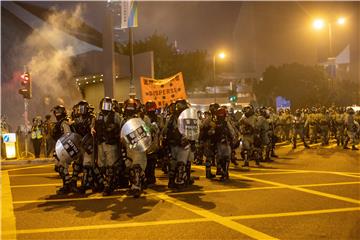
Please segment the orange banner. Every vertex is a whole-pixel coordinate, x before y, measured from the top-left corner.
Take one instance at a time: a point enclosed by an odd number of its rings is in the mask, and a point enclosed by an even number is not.
[[[158,107],[163,107],[167,104],[170,104],[171,102],[181,98],[182,99],[187,99],[182,73],[181,72],[171,77],[166,79],[158,80],[144,77],[140,77],[141,84],[142,98],[143,104],[150,100],[155,101]]]

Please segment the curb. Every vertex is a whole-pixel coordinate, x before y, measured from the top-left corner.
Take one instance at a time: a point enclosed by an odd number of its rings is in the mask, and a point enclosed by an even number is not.
[[[34,164],[41,164],[52,163],[55,161],[51,158],[40,158],[38,159],[27,159],[9,160],[1,160],[1,165],[17,165]]]

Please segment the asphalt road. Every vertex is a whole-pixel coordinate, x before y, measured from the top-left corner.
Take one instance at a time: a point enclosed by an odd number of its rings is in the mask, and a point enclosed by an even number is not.
[[[313,145],[312,149],[305,149],[301,146],[293,151],[289,145],[280,146],[277,150],[279,157],[275,162],[248,169],[231,167],[230,181],[206,180],[203,166],[193,166],[195,176],[201,177],[194,185],[183,191],[169,191],[166,186],[168,181],[161,171],[157,171],[157,185],[146,190],[144,195],[138,199],[126,196],[125,191],[119,189],[114,196],[103,197],[99,194],[88,194],[84,197],[73,195],[60,199],[55,193],[62,182],[53,171],[53,164],[41,165],[7,166],[2,169],[2,239],[170,239],[337,239],[360,239],[360,155],[358,151],[344,150],[333,144],[327,147]],[[251,167],[256,165],[251,161]]]

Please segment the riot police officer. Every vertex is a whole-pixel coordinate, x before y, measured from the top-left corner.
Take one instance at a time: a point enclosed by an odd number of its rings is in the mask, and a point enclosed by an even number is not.
[[[178,125],[178,117],[180,116],[181,112],[190,107],[185,99],[178,99],[175,104],[175,111],[170,117],[165,124],[163,132],[167,144],[170,149],[171,155],[169,166],[169,171],[168,175],[169,179],[168,186],[170,188],[182,187],[191,184],[193,184],[193,180],[190,176],[191,168],[190,153],[191,149],[191,142],[184,136],[179,132]]]
[[[256,133],[256,118],[254,108],[250,105],[243,108],[244,116],[241,118],[240,123],[240,128],[242,136],[242,146],[241,153],[243,157],[244,161],[244,163],[243,167],[249,167],[249,161],[251,157],[255,158],[256,162],[256,165],[260,165],[258,156],[253,156],[254,150],[254,136]]]
[[[236,135],[235,130],[231,124],[226,120],[227,115],[227,111],[223,108],[219,108],[215,113],[216,118],[215,135],[215,144],[217,151],[217,162],[220,167],[221,171],[221,180],[225,180],[229,178],[229,172],[228,174],[230,159],[231,161],[231,143],[236,139]]]
[[[152,138],[152,142],[150,147],[147,151],[147,163],[145,171],[146,180],[148,185],[151,184],[155,184],[156,181],[155,172],[156,165],[160,155],[160,151],[159,147],[160,143],[159,134],[160,136],[160,130],[162,127],[162,119],[156,114],[157,106],[155,102],[153,101],[149,101],[145,103],[145,114],[148,118],[150,120],[151,124],[147,124],[150,126],[150,130]]]
[[[78,192],[76,184],[77,176],[77,172],[73,170],[73,178],[70,176],[67,163],[60,160],[57,155],[55,150],[53,156],[55,163],[55,171],[59,173],[60,177],[62,178],[63,186],[57,190],[57,194],[66,194],[71,192]],[[71,132],[70,122],[67,116],[66,110],[63,105],[56,105],[52,110],[57,122],[56,122],[51,134],[51,135],[56,143],[63,135]]]
[[[300,138],[303,142],[305,148],[309,148],[309,147],[306,142],[305,137],[305,129],[304,131],[305,123],[305,119],[300,109],[297,109],[295,112],[295,116],[294,116],[292,121],[293,135],[293,141],[292,139],[293,145],[293,149],[296,149],[297,143],[297,136],[300,136]]]
[[[354,109],[350,107],[349,107],[346,112],[347,113],[345,117],[345,125],[346,135],[345,142],[343,148],[345,149],[349,149],[347,146],[348,142],[351,141],[352,149],[353,150],[359,150],[356,146],[356,135],[359,130],[359,123],[355,121],[354,117],[355,113]]]
[[[95,192],[102,192],[104,187],[103,182],[103,178],[97,165],[95,161],[94,152],[94,147],[95,140],[93,135],[95,134],[95,123],[96,117],[94,113],[90,110],[88,102],[84,100],[82,100],[76,105],[77,109],[77,115],[74,120],[73,127],[76,133],[78,133],[82,138],[82,145],[84,152],[79,160],[79,164],[81,164],[83,169],[83,173],[80,190],[81,193],[85,193],[86,190],[90,188]]]
[[[119,148],[120,128],[121,120],[120,115],[113,110],[113,106],[112,101],[109,97],[104,97],[100,102],[100,108],[101,112],[99,113],[95,122],[95,128],[93,132],[96,134],[96,138],[98,150],[98,164],[100,168],[105,175],[104,184],[105,186],[103,194],[106,196],[112,194],[116,187],[117,181],[115,174],[116,170],[116,163],[119,157]]]
[[[215,175],[211,173],[211,166],[215,163],[216,149],[215,144],[215,140],[216,114],[215,116],[216,111],[220,108],[219,104],[215,103],[209,105],[209,110],[210,114],[209,115],[205,115],[205,119],[203,121],[201,125],[199,141],[201,145],[202,145],[204,150],[204,154],[206,158],[205,166],[206,174],[206,178],[210,179],[215,177]]]
[[[126,143],[125,138],[128,136],[122,136],[124,144],[122,145],[125,158],[125,165],[128,171],[129,175],[130,187],[129,194],[135,197],[139,197],[146,186],[146,181],[145,170],[147,166],[147,158],[145,150],[143,151],[139,151],[135,149],[130,145]],[[150,128],[150,119],[144,115],[142,111],[141,102],[136,99],[130,98],[124,102],[124,117],[123,121],[121,125],[123,130],[126,124],[132,125],[130,121],[134,119],[142,118],[141,122],[145,125],[140,126],[140,134],[138,129],[132,129],[130,134],[134,135],[134,139],[137,141],[139,137],[143,137],[137,135],[145,133],[145,129]]]

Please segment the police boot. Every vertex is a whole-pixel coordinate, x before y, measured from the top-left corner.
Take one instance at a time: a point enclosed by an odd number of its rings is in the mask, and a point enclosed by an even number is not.
[[[64,179],[63,180],[63,186],[56,191],[57,195],[65,195],[69,193],[71,193],[70,183],[68,182]]]
[[[343,149],[350,149],[348,146],[347,148],[348,140],[345,140],[343,147]]]
[[[271,157],[279,158],[278,157],[277,155],[276,155],[274,150],[271,150]]]
[[[292,149],[296,149],[296,143],[297,145],[296,140],[297,139],[293,140],[293,145]]]
[[[243,163],[242,167],[249,167],[248,153],[246,152],[243,153],[244,157],[244,165]]]
[[[195,178],[191,177],[191,163],[189,160],[186,165],[186,185],[191,185],[194,183],[194,179]]]
[[[359,150],[354,144],[352,147],[352,150]]]
[[[236,155],[236,154],[235,150],[232,150],[231,155],[231,163],[235,165],[236,166],[240,165],[237,163],[238,158],[237,160]]]
[[[156,163],[154,158],[148,158],[148,160],[147,165],[145,170],[146,182],[147,185],[151,185],[156,183],[155,170]]]
[[[105,185],[103,193],[103,196],[108,196],[112,194],[114,189],[114,174],[113,170],[115,170],[111,167],[107,167],[106,169],[105,182],[104,186]]]
[[[304,147],[308,149],[310,149],[310,147],[305,141],[304,139],[303,144],[304,142]]]
[[[187,175],[186,171],[186,167],[184,163],[182,162],[177,162],[175,174],[175,184],[179,187],[185,185]]]
[[[141,167],[139,164],[134,164],[132,168],[130,169],[129,176],[131,184],[131,187],[129,193],[136,198],[140,196],[142,192],[143,188],[143,184],[145,179],[145,176]]]
[[[211,173],[211,166],[210,162],[206,162],[206,178],[211,179],[215,177],[215,175]]]
[[[229,179],[229,171],[228,173],[229,166],[229,162],[225,160],[223,160],[222,167],[222,175],[220,179],[222,181]]]
[[[175,179],[175,174],[172,170],[171,172],[170,170],[169,175],[168,188],[171,189],[172,189],[176,188]]]
[[[92,189],[93,193],[98,192],[103,192],[104,188],[104,179],[98,167],[96,167],[96,166],[92,168],[92,173],[94,180],[94,184]]]

